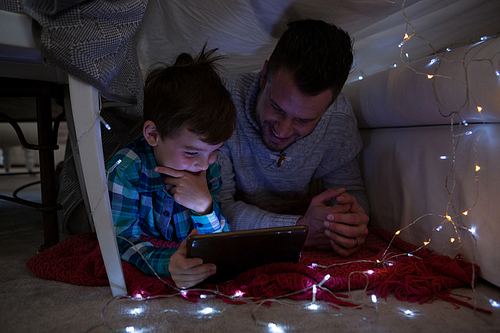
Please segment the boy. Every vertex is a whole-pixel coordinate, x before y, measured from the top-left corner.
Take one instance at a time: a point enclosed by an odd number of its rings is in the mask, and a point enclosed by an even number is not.
[[[144,92],[144,115],[143,134],[117,153],[107,164],[109,176],[108,181],[112,212],[121,259],[139,267],[145,274],[171,277],[177,287],[186,288],[193,286],[215,273],[216,267],[212,264],[203,264],[200,258],[186,258],[186,238],[190,234],[229,231],[229,225],[221,212],[218,195],[221,185],[219,166],[215,162],[217,152],[231,136],[235,125],[236,112],[230,96],[220,79],[214,62],[221,58],[212,56],[216,49],[205,52],[205,47],[195,59],[185,53],[179,55],[172,67],[161,64],[152,67],[146,78]],[[151,243],[141,240],[142,236],[182,242],[179,248],[155,248]]]

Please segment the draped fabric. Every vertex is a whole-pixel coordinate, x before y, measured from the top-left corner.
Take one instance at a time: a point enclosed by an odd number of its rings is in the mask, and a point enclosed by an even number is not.
[[[216,295],[229,303],[242,303],[231,296],[238,292],[246,297],[275,298],[295,292],[300,292],[289,297],[295,299],[312,299],[312,285],[318,285],[328,273],[330,277],[319,289],[315,298],[335,305],[353,307],[358,305],[350,301],[345,291],[357,289],[365,289],[381,298],[393,294],[400,300],[423,303],[439,298],[457,305],[474,306],[454,296],[451,292],[453,288],[476,284],[479,267],[462,259],[433,254],[429,249],[420,249],[397,238],[391,241],[392,235],[380,228],[372,227],[366,241],[359,252],[350,258],[343,258],[330,251],[305,249],[298,264],[288,263],[275,263],[255,268],[241,274],[231,281],[218,285],[200,284],[196,288],[218,291]],[[27,267],[38,277],[80,285],[96,286],[109,284],[96,236],[92,232],[73,236],[43,252],[38,254],[27,262]],[[144,297],[178,293],[170,279],[146,276],[138,269],[122,260],[124,273],[129,295],[140,294]],[[178,246],[179,244],[162,240],[147,238],[156,246]],[[199,292],[195,288],[194,292],[187,291],[186,299],[194,299]]]

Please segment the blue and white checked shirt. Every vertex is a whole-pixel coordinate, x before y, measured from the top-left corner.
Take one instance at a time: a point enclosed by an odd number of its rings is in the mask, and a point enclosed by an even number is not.
[[[213,212],[207,215],[200,215],[193,211],[176,203],[171,195],[167,191],[159,173],[153,169],[157,166],[152,148],[142,136],[141,136],[116,153],[107,165],[108,175],[108,186],[110,197],[112,213],[116,234],[120,253],[122,259],[136,266],[149,275],[155,274],[141,256],[144,256],[155,272],[162,276],[169,276],[168,265],[170,258],[177,248],[156,248],[149,242],[141,241],[140,237],[164,238],[168,240],[182,242],[195,227],[202,234],[229,231],[229,226],[220,210],[219,192],[222,186],[219,166],[215,163],[211,164],[206,174],[208,188],[213,198]]]

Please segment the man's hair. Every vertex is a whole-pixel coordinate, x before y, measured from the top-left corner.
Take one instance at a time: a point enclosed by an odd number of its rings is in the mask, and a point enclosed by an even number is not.
[[[314,96],[328,89],[332,89],[335,98],[341,90],[351,70],[353,59],[352,41],[348,33],[334,25],[318,20],[308,19],[289,23],[288,28],[282,35],[270,57],[267,67],[266,78],[272,79],[272,75],[282,68],[288,70],[292,75],[294,82],[302,93]]]
[[[224,57],[212,55],[217,49],[205,51],[206,43],[201,52],[194,58],[186,52],[178,55],[173,65],[169,66],[160,62],[153,64],[150,68],[145,81],[144,96],[144,121],[150,120],[154,122],[158,132],[162,138],[175,136],[184,126],[192,132],[198,135],[203,142],[214,145],[228,140],[234,131],[236,120],[236,110],[229,93],[223,85],[215,62]]]

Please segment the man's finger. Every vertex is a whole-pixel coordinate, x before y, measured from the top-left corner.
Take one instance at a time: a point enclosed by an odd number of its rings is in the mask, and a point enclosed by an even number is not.
[[[321,193],[315,196],[312,200],[313,201],[317,202],[326,203],[332,199],[336,198],[340,195],[345,192],[345,189],[341,188],[343,189],[328,189]]]

